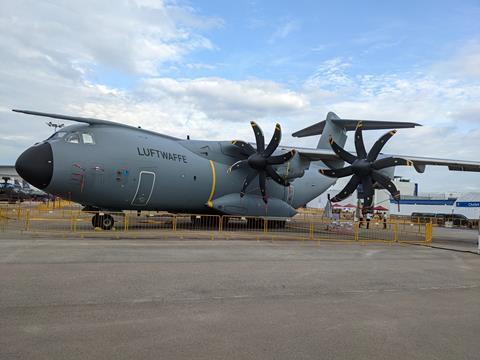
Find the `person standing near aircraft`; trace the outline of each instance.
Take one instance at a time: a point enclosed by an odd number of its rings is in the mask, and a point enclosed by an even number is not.
[[[372,220],[372,214],[371,212],[367,212],[366,215],[366,229],[369,229],[371,218]]]

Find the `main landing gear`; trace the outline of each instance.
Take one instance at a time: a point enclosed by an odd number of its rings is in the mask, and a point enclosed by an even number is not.
[[[104,230],[110,230],[113,228],[114,224],[114,219],[111,215],[103,213],[96,213],[92,218],[92,224],[94,228],[100,228]]]

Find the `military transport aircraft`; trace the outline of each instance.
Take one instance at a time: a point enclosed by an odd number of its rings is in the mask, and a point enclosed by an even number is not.
[[[297,209],[317,197],[335,183],[337,178],[351,176],[349,183],[331,201],[339,201],[347,197],[362,184],[365,210],[371,206],[375,187],[387,189],[397,200],[400,194],[391,180],[395,166],[406,165],[412,166],[419,172],[423,172],[426,165],[443,165],[458,171],[480,171],[480,162],[448,160],[413,156],[389,155],[380,153],[387,140],[396,133],[392,128],[410,128],[420,125],[415,123],[342,119],[330,111],[325,120],[292,134],[297,137],[321,135],[316,149],[281,146],[281,125],[276,125],[272,139],[266,144],[261,128],[252,121],[256,145],[241,140],[225,141],[209,141],[181,139],[111,121],[22,110],[13,111],[26,114],[68,120],[80,123],[62,128],[47,139],[29,148],[17,159],[15,167],[19,175],[34,186],[47,192],[79,203],[89,210],[98,211],[92,219],[92,224],[109,230],[113,225],[113,218],[107,211],[138,210],[162,210],[174,213],[221,214],[244,216],[259,216],[282,220],[295,215]],[[362,130],[389,129],[387,133],[378,139],[367,154],[363,141]],[[343,149],[347,137],[346,132],[354,130],[356,154],[352,154]]]

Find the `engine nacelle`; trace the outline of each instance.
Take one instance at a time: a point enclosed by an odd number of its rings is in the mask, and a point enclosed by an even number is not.
[[[265,206],[261,196],[252,194],[247,194],[243,197],[239,197],[239,193],[232,193],[213,200],[212,203],[213,208],[222,213],[230,215],[265,217],[274,218],[288,218],[297,214],[297,212],[294,208],[284,201],[277,198],[269,198],[268,207]]]

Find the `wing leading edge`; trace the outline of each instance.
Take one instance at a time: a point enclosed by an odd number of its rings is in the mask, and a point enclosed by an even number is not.
[[[423,173],[427,165],[440,166],[447,166],[450,171],[457,171],[480,172],[480,162],[476,161],[471,161],[450,159],[434,158],[404,155],[390,154],[380,154],[384,157],[390,157],[401,158],[412,162],[412,164],[418,172]],[[294,148],[298,151],[299,155],[311,161],[318,161],[338,159],[337,155],[331,150],[323,149]],[[282,150],[286,150],[291,149],[288,147],[283,147]]]
[[[402,158],[411,161],[418,172],[423,172],[426,165],[443,166],[447,166],[449,170],[454,171],[480,172],[480,162],[476,161],[457,160],[451,159],[434,158],[414,156],[396,155],[388,155]]]
[[[39,112],[35,111],[26,110],[12,109],[13,112],[21,113],[35,116],[52,118],[84,123],[91,125],[104,125],[120,127],[126,128],[133,129],[144,132],[157,135],[174,140],[179,140],[179,139],[168,135],[162,134],[152,131],[143,129],[129,125],[106,120],[91,118],[71,116],[59,114]]]

